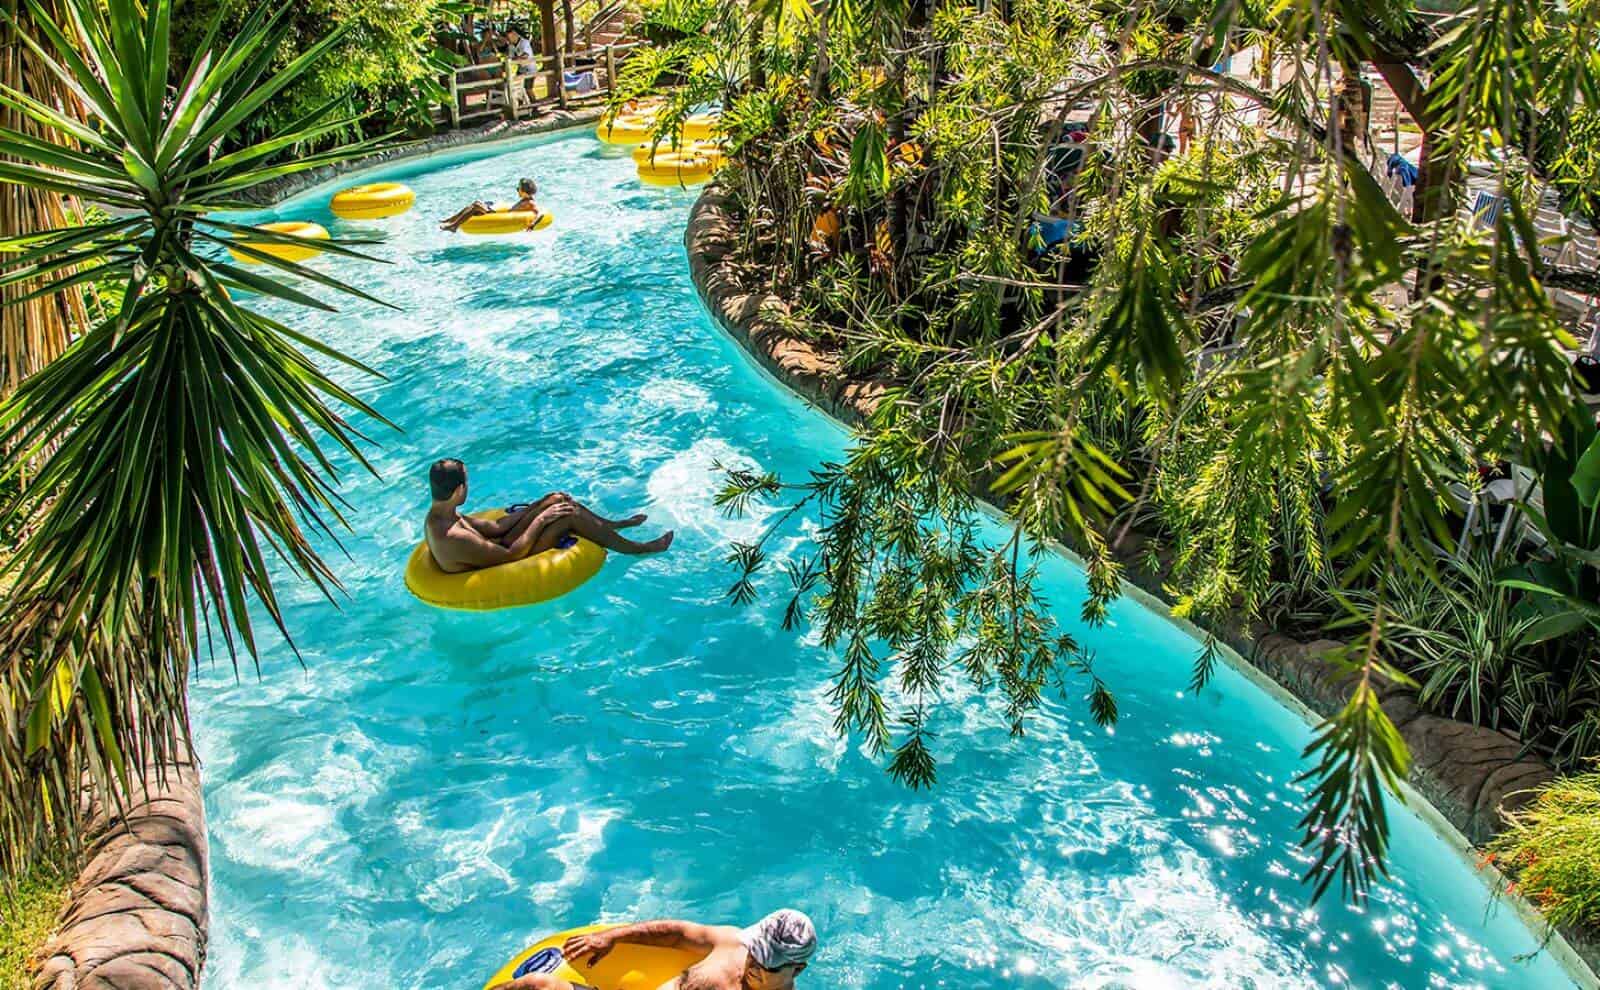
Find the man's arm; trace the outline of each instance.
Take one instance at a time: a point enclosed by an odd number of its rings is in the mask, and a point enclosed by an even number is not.
[[[491,567],[521,559],[526,556],[545,525],[564,515],[571,515],[576,511],[570,504],[560,503],[545,509],[507,548],[487,539],[471,526],[463,531],[454,531],[443,540],[452,563],[475,569]]]
[[[521,508],[507,513],[499,519],[492,521],[486,521],[464,515],[459,517],[464,520],[481,535],[496,541],[508,533],[529,513],[541,513],[553,505],[563,501],[571,501],[571,496],[562,490],[547,494],[536,501],[525,505]]]
[[[534,511],[535,505],[529,505],[494,520],[484,520],[465,515],[460,517],[477,533],[491,540],[496,540],[505,535],[529,512]]]
[[[562,949],[564,956],[570,959],[587,957],[587,965],[592,965],[611,951],[619,942],[689,950],[708,953],[716,949],[738,944],[738,929],[728,926],[711,926],[683,920],[653,920],[576,936],[567,940]]]
[[[449,559],[440,562],[451,566],[478,569],[495,566],[513,560],[510,550],[486,538],[473,527],[455,530],[441,538],[435,537],[435,546],[443,550]]]

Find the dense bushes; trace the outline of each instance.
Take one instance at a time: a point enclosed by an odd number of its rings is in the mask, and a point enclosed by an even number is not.
[[[1476,488],[1477,466],[1505,460],[1541,469],[1547,442],[1593,419],[1573,398],[1569,332],[1545,293],[1521,151],[1544,121],[1572,125],[1568,174],[1593,156],[1569,93],[1600,88],[1591,59],[1600,28],[1588,14],[1534,13],[1518,46],[1498,46],[1503,5],[1464,8],[1446,33],[1402,3],[1384,11],[1231,4],[1195,11],[1021,0],[1006,5],[827,4],[818,9],[706,0],[716,13],[702,30],[632,66],[631,83],[686,76],[667,117],[720,99],[734,152],[724,180],[745,220],[739,255],[754,282],[796,301],[795,326],[842,349],[848,367],[893,389],[847,460],[787,489],[822,515],[813,555],[795,564],[789,617],[809,614],[844,655],[837,685],[842,727],[863,732],[914,784],[930,780],[942,677],[1000,684],[1011,726],[1020,733],[1043,688],[1077,671],[1098,714],[1111,714],[1089,662],[1028,592],[1032,557],[1055,537],[1073,541],[1089,560],[1084,615],[1097,620],[1119,584],[1118,544],[1132,531],[1167,568],[1178,612],[1203,620],[1340,630],[1355,698],[1316,738],[1307,840],[1321,855],[1311,873],[1361,889],[1385,851],[1377,790],[1406,773],[1407,756],[1374,691],[1414,673],[1433,708],[1513,729],[1566,765],[1595,749],[1593,500],[1590,529],[1548,538],[1549,558],[1449,564],[1464,522],[1450,491]],[[1332,97],[1365,61],[1405,81],[1396,52],[1429,68],[1410,99],[1427,128],[1415,212],[1403,216],[1379,188]],[[1484,162],[1513,202],[1493,225],[1460,222],[1449,205],[1465,193],[1468,160]],[[968,547],[976,490],[1006,502],[1018,525],[996,553]],[[1287,72],[1226,76],[1216,64],[1268,48]],[[727,503],[786,490],[778,478],[732,477]],[[743,598],[767,556],[748,546],[736,552]],[[1215,651],[1196,658],[1195,686],[1205,684]]]
[[[294,125],[329,102],[336,102],[348,115],[371,114],[368,129],[401,130],[423,135],[432,129],[432,109],[445,95],[437,76],[455,63],[435,42],[435,25],[457,18],[462,4],[453,0],[301,0],[287,8],[292,27],[275,59],[280,67],[335,31],[344,32],[338,45],[291,88],[256,114],[235,139],[245,143],[294,129]],[[173,9],[174,72],[185,66],[215,15],[222,13],[224,39],[236,31],[259,5],[255,0],[179,0]],[[338,134],[323,138],[325,145],[339,139]]]

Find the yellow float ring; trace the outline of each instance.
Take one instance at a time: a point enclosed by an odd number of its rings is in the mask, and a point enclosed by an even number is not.
[[[534,212],[501,210],[468,218],[458,227],[461,233],[477,235],[489,235],[518,233],[530,230],[538,230],[550,226],[553,221],[553,215],[547,211]]]
[[[645,164],[669,154],[682,154],[685,150],[685,146],[670,146],[665,143],[654,146],[646,143],[633,148],[631,155],[636,164]],[[708,158],[720,167],[727,153],[721,145],[711,141],[694,141],[687,144],[686,149],[689,154]]]
[[[570,593],[598,573],[608,554],[601,546],[580,538],[571,546],[557,548],[494,567],[458,573],[449,573],[440,569],[424,541],[416,546],[410,556],[404,574],[405,584],[412,594],[427,604],[449,609],[485,611],[534,604]],[[473,518],[491,521],[505,516],[503,509],[473,514]]]
[[[659,152],[653,160],[639,162],[637,167],[640,180],[647,184],[657,186],[684,187],[706,182],[713,176],[721,161],[708,155],[692,152]]]
[[[691,141],[710,141],[718,139],[721,135],[719,114],[713,113],[703,113],[690,116],[683,123],[681,134],[682,140]]]
[[[596,135],[602,142],[619,145],[637,145],[650,140],[655,124],[655,114],[651,111],[620,114],[609,120],[602,120],[597,127]]]
[[[284,261],[295,262],[304,261],[322,252],[320,248],[306,244],[254,242],[243,238],[239,243]],[[313,240],[328,240],[330,235],[327,230],[318,224],[304,221],[283,221],[259,225],[255,229]],[[258,258],[230,247],[230,254],[238,261],[249,264],[262,263]]]
[[[680,949],[619,943],[594,966],[587,966],[584,960],[569,961],[562,958],[560,948],[570,937],[610,929],[618,926],[601,924],[581,927],[551,935],[520,953],[494,974],[485,985],[484,990],[530,974],[543,973],[574,983],[611,990],[654,990],[678,978],[686,969],[702,960],[705,954]]]
[[[409,210],[415,202],[415,193],[407,186],[392,181],[353,186],[332,196],[330,208],[334,215],[340,218],[354,220],[379,219],[402,214]]]

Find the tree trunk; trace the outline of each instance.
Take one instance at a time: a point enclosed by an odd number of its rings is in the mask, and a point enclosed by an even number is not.
[[[150,772],[131,792],[125,814],[101,800],[90,825],[89,859],[75,882],[58,930],[41,949],[33,990],[71,990],[89,987],[118,987],[151,990],[195,990],[200,986],[208,935],[208,848],[199,769],[185,758]]]
[[[747,88],[752,91],[758,91],[766,87],[766,76],[764,62],[765,19],[758,14],[753,27],[747,80]]]
[[[1455,208],[1457,188],[1462,182],[1456,172],[1453,154],[1441,152],[1439,145],[1443,137],[1439,132],[1439,125],[1428,104],[1428,92],[1409,65],[1399,61],[1379,58],[1373,63],[1382,75],[1404,109],[1418,124],[1424,136],[1418,165],[1419,175],[1414,192],[1413,222],[1423,223],[1449,216]]]
[[[887,202],[890,250],[892,254],[888,274],[893,299],[903,299],[910,285],[902,285],[902,281],[910,282],[908,267],[905,262],[909,254],[909,222],[911,189],[905,181],[893,182],[894,161],[902,152],[908,133],[908,109],[906,62],[906,34],[902,29],[896,36],[889,72],[891,90],[898,105],[893,108],[886,119],[886,133],[890,162],[891,183]]]
[[[1442,220],[1452,215],[1457,208],[1458,194],[1465,181],[1458,170],[1454,152],[1440,147],[1445,137],[1436,116],[1430,110],[1427,90],[1410,66],[1396,58],[1379,56],[1373,62],[1405,110],[1418,123],[1423,135],[1418,164],[1418,177],[1413,192],[1413,222],[1421,224]],[[1426,293],[1437,283],[1438,275],[1419,270],[1416,284],[1418,293]]]
[[[559,72],[554,67],[554,58],[557,48],[557,32],[555,16],[555,0],[538,0],[540,20],[541,52],[549,73],[549,82],[548,95],[555,95],[561,92],[562,79]]]
[[[16,305],[9,302],[38,287],[36,282],[0,288],[0,396],[8,395],[24,380],[64,351],[74,330],[87,322],[83,293],[78,287]],[[0,84],[82,119],[82,110],[78,103],[38,61],[17,36],[17,29],[27,30],[34,15],[17,0],[0,0]],[[0,185],[0,227],[8,236],[65,227],[79,206],[57,194],[15,184]],[[56,140],[59,132],[44,129],[14,109],[0,107],[0,124],[36,138]],[[43,7],[53,18],[61,15],[58,2],[46,0]],[[71,274],[69,270],[54,277]]]
[[[576,30],[572,0],[562,0],[563,14],[563,22],[565,35],[564,44],[566,52],[571,53],[575,51]]]
[[[830,78],[831,64],[828,53],[829,37],[828,23],[833,0],[825,0],[817,17],[817,25],[815,43],[817,50],[812,72],[811,91],[813,99],[821,102],[829,99],[831,93]]]

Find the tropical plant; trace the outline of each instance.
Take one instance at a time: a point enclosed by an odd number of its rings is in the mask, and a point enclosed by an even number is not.
[[[10,876],[49,831],[72,834],[85,781],[119,799],[135,779],[188,747],[184,684],[189,660],[218,643],[230,654],[256,651],[252,606],[283,629],[268,558],[274,557],[327,592],[336,581],[307,539],[306,526],[328,532],[342,520],[328,445],[364,465],[349,411],[375,415],[324,371],[324,362],[353,362],[248,306],[250,293],[326,309],[313,288],[360,294],[318,272],[244,243],[295,243],[294,237],[251,230],[225,218],[261,182],[358,154],[374,141],[273,164],[280,151],[350,128],[355,119],[326,106],[271,139],[220,152],[242,125],[338,46],[337,29],[276,71],[270,69],[291,26],[290,6],[256,10],[233,31],[215,17],[172,88],[172,0],[62,0],[56,16],[38,0],[26,0],[27,30],[18,32],[33,61],[84,107],[92,124],[17,88],[0,89],[0,102],[50,137],[0,127],[0,183],[88,197],[109,211],[102,219],[9,235],[0,245],[9,260],[0,285],[28,285],[36,298],[93,281],[114,286],[119,301],[0,406],[0,448],[8,453],[2,480],[12,484],[30,464],[29,485],[8,489],[0,526],[19,535],[5,566],[0,628],[0,871]],[[226,260],[226,245],[295,280],[252,271]],[[356,255],[345,242],[317,242],[324,250]]]
[[[1418,683],[1418,702],[1428,710],[1514,733],[1561,769],[1573,770],[1600,755],[1600,665],[1600,638],[1590,632],[1584,613],[1556,597],[1527,593],[1528,582],[1507,575],[1528,573],[1529,566],[1546,567],[1545,561],[1515,562],[1507,552],[1496,553],[1479,543],[1439,563],[1436,574],[1397,571],[1391,578],[1386,646],[1396,667]],[[1348,599],[1365,614],[1377,606],[1370,588],[1351,591]]]
[[[74,289],[17,302],[12,301],[29,291],[26,283],[0,287],[0,396],[8,394],[24,379],[65,350],[73,328],[85,322],[82,293]],[[29,19],[19,16],[17,0],[7,0],[0,8],[0,85],[81,119],[81,108],[73,94],[42,65],[15,35],[28,27]],[[16,231],[63,227],[78,208],[75,198],[23,185],[0,185],[0,230]],[[0,107],[0,127],[50,141],[52,133],[11,107]],[[53,16],[58,16],[59,6],[53,2],[43,8]]]
[[[1541,181],[1576,187],[1593,147],[1563,148],[1553,135],[1593,143],[1587,117],[1600,102],[1600,5],[1485,0],[1425,19],[1409,3],[1288,5],[1239,0],[1087,6],[1059,0],[1016,0],[1005,5],[850,3],[822,4],[808,32],[753,34],[744,7],[730,3],[700,32],[633,65],[633,92],[668,72],[684,76],[679,108],[720,98],[734,154],[722,180],[744,222],[737,259],[754,284],[795,301],[794,320],[888,392],[843,465],[822,467],[816,484],[730,477],[728,503],[788,492],[823,512],[813,565],[801,566],[789,615],[810,615],[846,654],[836,681],[843,730],[865,730],[906,780],[929,781],[938,685],[961,669],[959,627],[988,591],[1016,582],[1010,601],[1028,602],[1029,547],[1062,538],[1084,552],[1091,573],[1084,614],[1096,619],[1119,584],[1118,550],[1139,542],[1165,562],[1178,609],[1209,625],[1326,608],[1321,621],[1356,618],[1356,636],[1340,662],[1352,683],[1351,703],[1322,726],[1309,750],[1306,832],[1318,894],[1336,879],[1357,897],[1381,872],[1387,832],[1383,798],[1409,770],[1407,751],[1376,698],[1385,682],[1405,683],[1394,615],[1419,582],[1449,588],[1440,560],[1456,546],[1451,484],[1498,458],[1541,464],[1544,439],[1575,426],[1569,353],[1577,341],[1545,289],[1600,292],[1600,273],[1549,264],[1531,222]],[[1361,65],[1379,71],[1423,133],[1414,208],[1402,215],[1374,180],[1349,101]],[[1015,565],[982,552],[950,555],[952,574],[908,573],[907,540],[964,533],[979,506],[953,492],[972,491],[1004,504],[1017,527]],[[1063,648],[1035,662],[990,667],[1018,730],[1045,684],[1081,661]],[[1457,216],[1474,161],[1509,204],[1491,224]],[[1015,658],[1054,638],[1044,613],[985,646]],[[1453,673],[1428,694],[1441,707],[1499,713]],[[936,634],[914,639],[876,618],[911,600]],[[1536,646],[1575,669],[1590,648],[1575,627]],[[735,549],[737,598],[747,599],[766,556],[760,545]],[[1245,49],[1270,54],[1280,72],[1224,73],[1218,62]],[[1056,211],[1077,230],[1061,247],[1042,251],[1040,216]],[[911,700],[898,719],[876,717],[892,684]],[[1196,658],[1195,687],[1205,684],[1217,652],[1208,642]],[[1520,612],[1492,635],[1516,654]],[[1561,715],[1568,727],[1589,718],[1582,700]],[[877,641],[854,643],[843,629],[875,629]],[[1517,611],[1518,594],[1487,588]]]
[[[1524,564],[1519,577],[1506,581],[1509,586],[1526,590],[1537,596],[1529,603],[1541,618],[1540,634],[1546,639],[1579,631],[1586,627],[1600,631],[1600,438],[1591,419],[1585,415],[1568,425],[1546,456],[1542,480],[1542,511],[1523,505],[1546,538],[1547,555]]]
[[[1592,927],[1600,924],[1600,772],[1590,771],[1557,780],[1538,789],[1530,804],[1509,815],[1510,827],[1490,843],[1488,859],[1510,874],[1521,893],[1536,904],[1552,924]]]
[[[331,50],[237,128],[228,140],[241,144],[258,142],[300,128],[300,121],[332,101],[350,121],[345,129],[311,139],[318,148],[361,137],[361,122],[369,129],[402,130],[417,136],[432,133],[435,108],[449,98],[440,78],[455,68],[457,59],[439,43],[438,28],[474,5],[460,0],[308,0],[287,6],[286,26],[273,64],[280,69],[333,33],[340,37]],[[252,0],[176,0],[173,17],[173,83],[186,66],[214,20],[221,19],[224,37],[242,27],[260,5]]]

